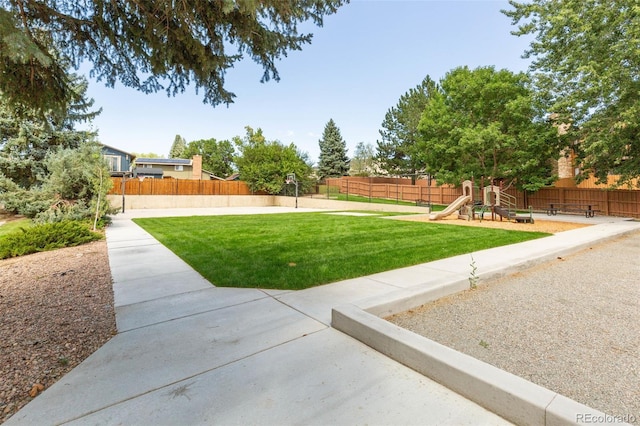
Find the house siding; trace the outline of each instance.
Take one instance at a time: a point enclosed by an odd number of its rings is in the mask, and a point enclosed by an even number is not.
[[[109,146],[103,145],[102,148],[102,154],[105,159],[109,163],[110,167],[110,171],[117,173],[127,172],[131,170],[132,161],[134,157],[132,154],[125,152]]]

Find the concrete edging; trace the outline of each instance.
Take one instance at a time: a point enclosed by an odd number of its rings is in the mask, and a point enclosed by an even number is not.
[[[382,318],[402,312],[469,288],[469,281],[461,278],[426,289],[420,286],[398,290],[392,293],[333,308],[331,325],[385,355],[437,382],[511,422],[521,425],[574,425],[579,423],[579,418],[603,419],[602,423],[620,424],[613,417],[522,378],[388,322]],[[562,256],[574,253],[596,243],[625,235],[634,230],[623,230],[595,241],[585,241],[572,247],[558,248],[534,259],[523,260],[505,269],[488,271],[479,277],[483,279],[496,278]]]
[[[521,425],[565,425],[576,424],[578,415],[589,415],[593,418],[607,418],[605,414],[549,390],[491,365],[397,326],[354,305],[344,305],[332,309],[332,326],[362,342],[389,357],[426,376],[508,420]]]

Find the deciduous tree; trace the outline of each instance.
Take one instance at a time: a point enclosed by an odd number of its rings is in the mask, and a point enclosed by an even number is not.
[[[420,139],[417,147],[428,172],[436,175],[438,182],[457,184],[472,177],[481,178],[504,179],[507,185],[513,183],[521,189],[535,190],[553,181],[552,160],[558,157],[557,132],[550,124],[542,119],[542,111],[537,108],[529,89],[527,76],[522,73],[515,74],[507,70],[496,71],[493,67],[483,67],[472,70],[462,66],[451,71],[440,81],[440,90],[434,95],[424,111],[419,125]]]
[[[286,183],[287,174],[295,173],[299,184],[299,188],[301,192],[308,190],[311,185],[311,181],[309,177],[311,173],[311,167],[305,154],[299,152],[294,144],[284,145],[277,141],[267,141],[260,128],[254,131],[251,127],[246,127],[246,134],[244,138],[236,137],[234,141],[240,153],[235,159],[241,179],[248,184],[252,192],[264,191],[269,194],[277,194],[282,191]]]
[[[188,143],[185,153],[186,157],[190,158],[195,155],[201,155],[203,159],[203,169],[214,174],[216,176],[224,178],[232,174],[234,170],[234,160],[235,150],[233,144],[227,140],[217,141],[213,139],[207,139],[192,141]]]
[[[582,163],[584,175],[592,173],[603,181],[611,173],[622,175],[619,183],[625,183],[640,175],[640,72],[640,4],[635,0],[582,1],[536,0],[522,2],[510,0],[512,9],[503,11],[519,27],[512,33],[518,36],[533,35],[535,38],[525,56],[533,59],[531,67],[537,89],[557,122],[570,125],[568,136],[581,143],[572,146]]]
[[[351,169],[350,174],[356,176],[371,176],[374,172],[376,160],[375,159],[375,151],[373,145],[362,142],[359,142],[356,147],[353,157],[350,162]]]

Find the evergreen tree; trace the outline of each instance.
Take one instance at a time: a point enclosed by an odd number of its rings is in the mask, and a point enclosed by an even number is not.
[[[146,93],[164,91],[171,96],[183,92],[189,83],[204,91],[204,102],[214,105],[233,102],[235,95],[225,89],[224,74],[246,55],[263,67],[262,81],[280,78],[275,64],[291,50],[299,50],[311,41],[312,34],[298,33],[298,25],[310,21],[321,27],[324,16],[334,13],[346,0],[302,0],[294,1],[272,0],[250,1],[216,0],[193,0],[188,2],[146,1],[59,0],[55,1],[29,0],[0,0],[0,91],[11,104],[28,105],[42,111],[58,108],[71,100],[73,91],[60,60],[67,57],[76,68],[83,62],[93,63],[92,74],[111,88],[118,82]]]
[[[44,113],[28,107],[15,108],[7,102],[6,98],[0,96],[0,176],[4,176],[20,187],[27,189],[39,183],[42,177],[47,174],[44,159],[52,150],[68,148],[77,148],[83,143],[95,139],[95,132],[81,131],[74,129],[77,124],[91,121],[101,110],[92,111],[93,100],[86,98],[87,82],[84,78],[71,74],[66,77],[69,82],[73,82],[74,100],[66,105],[63,111],[51,111]]]
[[[0,198],[6,210],[33,218],[38,222],[55,222],[65,220],[82,220],[102,218],[111,210],[106,196],[112,185],[108,168],[101,151],[102,146],[94,141],[82,142],[78,147],[52,150],[45,156],[44,163],[45,175],[41,175],[38,184],[26,190],[5,178],[0,177]]]
[[[173,143],[170,149],[169,156],[168,158],[182,158],[185,153],[187,146],[185,139],[181,135],[176,135]]]
[[[420,156],[416,152],[416,144],[418,140],[418,127],[422,113],[437,90],[437,84],[427,75],[421,83],[401,96],[396,106],[387,111],[380,132],[381,140],[377,141],[377,159],[382,170],[391,175],[411,175],[415,180],[415,173],[426,166],[419,161]]]
[[[347,155],[346,143],[342,138],[340,131],[333,120],[331,118],[326,125],[321,140],[319,141],[320,153],[318,168],[318,172],[320,179],[331,177],[339,177],[348,175],[350,161]]]

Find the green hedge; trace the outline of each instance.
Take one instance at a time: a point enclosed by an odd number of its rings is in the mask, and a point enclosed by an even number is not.
[[[66,247],[76,246],[103,238],[101,234],[91,231],[89,225],[83,222],[77,221],[64,221],[62,222],[48,223],[20,229],[0,237],[0,259],[4,259],[23,255]]]

